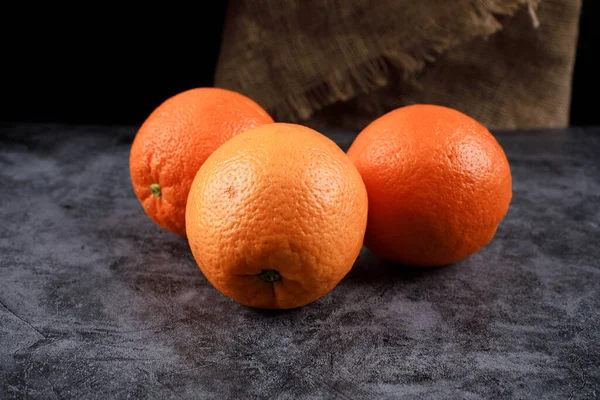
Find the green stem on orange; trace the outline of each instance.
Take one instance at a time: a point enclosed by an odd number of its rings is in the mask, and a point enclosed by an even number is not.
[[[262,270],[257,276],[265,282],[270,283],[275,282],[281,280],[281,276],[279,272],[275,270]]]
[[[149,186],[151,192],[155,197],[160,198],[161,196],[161,188],[159,184],[158,183],[154,183]]]

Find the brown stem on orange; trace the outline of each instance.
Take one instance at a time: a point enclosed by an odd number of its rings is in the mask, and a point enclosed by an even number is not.
[[[274,270],[262,270],[257,276],[265,282],[270,283],[275,282],[281,280],[281,276],[278,271]]]

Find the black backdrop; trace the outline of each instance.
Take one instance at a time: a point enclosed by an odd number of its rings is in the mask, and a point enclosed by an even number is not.
[[[3,88],[0,121],[51,122],[113,124],[140,124],[154,107],[167,98],[185,89],[213,85],[213,76],[218,54],[222,28],[227,2],[211,2],[210,9],[194,11],[164,7],[137,13],[126,13],[118,8],[58,9],[54,6],[46,10],[22,10],[18,13],[5,14],[4,35]],[[600,8],[597,0],[584,0],[573,87],[572,125],[600,125],[600,113],[596,111],[595,98],[600,89],[600,79],[593,59],[600,36],[594,26],[593,15],[598,15]]]

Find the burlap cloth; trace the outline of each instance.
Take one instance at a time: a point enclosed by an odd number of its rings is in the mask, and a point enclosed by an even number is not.
[[[403,105],[418,103],[440,104],[458,109],[474,117],[491,128],[555,127],[568,125],[572,75],[575,56],[581,0],[402,0],[390,1],[290,0],[283,1],[230,0],[215,78],[215,85],[244,93],[264,106],[277,121],[296,122],[316,127],[333,126],[359,129],[387,111]]]

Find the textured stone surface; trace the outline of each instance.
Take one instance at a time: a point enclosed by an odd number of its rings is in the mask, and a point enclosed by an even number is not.
[[[512,164],[514,200],[493,241],[476,255],[454,265],[433,269],[408,269],[386,263],[364,250],[352,271],[331,293],[303,309],[281,312],[258,311],[235,303],[212,288],[194,262],[185,240],[159,228],[144,214],[130,186],[127,153],[136,128],[0,124],[0,358],[0,398],[224,398],[530,398],[597,398],[600,392],[600,130],[564,130],[496,133]],[[352,133],[329,133],[345,149],[353,139]]]

